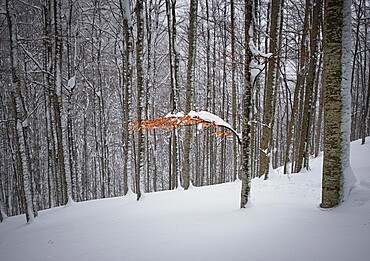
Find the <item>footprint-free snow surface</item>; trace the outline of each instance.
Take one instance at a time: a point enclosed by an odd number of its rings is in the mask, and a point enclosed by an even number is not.
[[[319,208],[321,193],[321,173],[322,157],[310,160],[311,171],[287,176],[276,171],[271,174],[269,180],[256,179],[252,181],[252,205],[245,209],[239,209],[240,182],[229,183],[199,188],[192,187],[188,191],[178,190],[146,194],[138,203],[133,194],[123,197],[78,203],[39,212],[39,216],[30,224],[26,224],[24,215],[9,218],[0,224],[0,259],[5,261],[16,260],[90,260],[232,260],[324,260],[363,261],[370,260],[370,137],[363,146],[358,140],[351,144],[351,166],[358,180],[349,197],[341,206],[325,211]]]

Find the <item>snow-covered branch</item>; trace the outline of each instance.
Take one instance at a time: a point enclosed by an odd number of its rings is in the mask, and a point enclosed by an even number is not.
[[[229,130],[234,135],[237,137],[239,144],[241,144],[241,135],[234,130],[231,125],[226,122],[218,116],[206,111],[202,111],[196,112],[191,110],[188,115],[181,112],[175,113],[169,113],[163,117],[159,116],[155,119],[150,119],[144,120],[140,122],[136,121],[132,123],[133,129],[131,130],[136,131],[142,129],[156,129],[154,128],[171,129],[183,125],[201,124],[206,127],[223,127]],[[228,135],[230,132],[214,132],[217,134]]]

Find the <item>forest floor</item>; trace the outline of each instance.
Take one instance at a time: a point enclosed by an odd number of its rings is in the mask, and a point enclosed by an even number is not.
[[[320,210],[322,157],[310,160],[311,171],[287,176],[282,174],[277,170],[272,173],[269,180],[257,179],[252,180],[252,203],[247,209],[239,209],[240,189],[241,181],[199,188],[191,187],[188,191],[178,190],[145,194],[141,201],[137,202],[134,194],[123,197],[76,203],[39,212],[39,215],[32,224],[26,224],[24,215],[9,218],[0,224],[0,259],[5,261],[18,260],[190,260],[295,260],[314,260],[359,261],[370,260],[370,137],[363,146],[358,140],[351,144],[351,163],[357,182],[349,197],[340,206],[330,210]]]

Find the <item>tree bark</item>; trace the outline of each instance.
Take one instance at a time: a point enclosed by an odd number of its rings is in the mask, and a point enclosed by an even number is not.
[[[123,30],[125,42],[125,47],[122,58],[124,66],[123,73],[123,85],[124,100],[123,113],[124,117],[123,122],[123,140],[124,144],[123,171],[123,194],[127,195],[129,189],[128,180],[128,172],[131,171],[131,136],[129,128],[129,124],[131,120],[131,97],[132,87],[131,83],[132,75],[132,51],[133,47],[132,32],[132,26],[130,4],[128,0],[121,0],[120,3],[121,14],[123,18]]]
[[[232,126],[235,131],[236,129],[237,116],[236,89],[236,66],[235,43],[235,9],[234,0],[231,0],[230,12],[230,19],[231,25],[230,23],[231,29],[230,27],[231,33],[231,71],[232,75],[231,77],[232,87],[231,85],[232,93]],[[236,137],[234,135],[233,138],[233,180],[236,180],[238,176],[238,169],[237,158],[238,154]]]
[[[265,179],[269,178],[268,177],[270,159],[271,145],[272,130],[273,128],[272,124],[273,110],[274,112],[273,103],[273,94],[275,86],[275,71],[276,55],[277,43],[278,21],[281,5],[281,0],[271,0],[271,15],[269,41],[269,52],[274,55],[269,59],[268,64],[267,78],[265,88],[263,111],[261,146],[260,145],[261,153],[260,151],[259,177],[265,175]]]
[[[349,158],[349,147],[350,127],[349,123],[350,119],[350,71],[348,66],[350,63],[350,43],[348,43],[351,31],[349,18],[350,18],[350,0],[325,0],[324,19],[324,61],[323,65],[324,89],[324,148],[321,208],[331,208],[336,206],[347,197],[355,181],[355,179],[350,169]]]
[[[143,63],[143,51],[144,29],[143,6],[143,0],[137,0],[136,7],[137,28],[136,51],[136,65],[137,87],[137,118],[140,123],[142,121],[143,105],[144,99]],[[144,151],[144,140],[143,131],[141,128],[138,132],[137,143],[137,148],[135,178],[135,183],[137,198],[138,201],[141,196],[140,179],[143,173],[144,167],[144,161],[143,157]]]
[[[196,31],[196,21],[198,5],[198,0],[191,0],[190,4],[189,17],[188,42],[189,45],[188,50],[188,58],[186,80],[186,94],[185,109],[185,113],[189,113],[191,109],[192,99],[192,95],[194,71],[194,57],[195,53]],[[186,191],[189,187],[190,183],[190,151],[191,135],[191,131],[190,126],[185,126],[185,134],[183,158],[183,167],[182,171],[183,179],[183,186]]]
[[[250,40],[249,31],[253,20],[252,15],[252,0],[245,0],[245,42],[244,40],[245,48],[244,71],[244,90],[243,94],[242,137],[242,181],[241,196],[240,207],[245,208],[250,198],[251,183],[250,160],[250,127],[251,105],[252,104],[251,99],[252,89],[250,69],[251,56],[252,56],[249,45]]]

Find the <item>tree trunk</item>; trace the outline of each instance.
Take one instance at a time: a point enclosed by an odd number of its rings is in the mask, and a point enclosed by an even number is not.
[[[250,160],[250,121],[252,89],[250,69],[251,56],[252,56],[249,46],[250,39],[249,32],[252,22],[252,0],[245,0],[245,49],[244,72],[244,81],[243,104],[243,108],[242,135],[242,181],[241,196],[240,207],[245,208],[249,200],[250,196],[251,183]]]
[[[191,109],[192,99],[192,93],[194,72],[195,41],[196,43],[196,21],[198,5],[198,0],[191,0],[190,4],[189,15],[188,43],[189,45],[188,54],[188,58],[186,82],[186,94],[185,109],[185,113],[189,113]],[[189,188],[190,182],[190,151],[191,135],[191,131],[190,126],[185,126],[185,133],[183,163],[183,168],[182,172],[183,178],[183,186],[186,191]]]
[[[350,46],[351,33],[350,20],[350,0],[325,0],[324,19],[324,61],[323,65],[324,89],[324,153],[323,166],[322,197],[321,208],[330,208],[334,207],[347,197],[356,179],[351,171],[349,160],[350,116]]]
[[[52,100],[54,113],[55,125],[56,136],[57,140],[57,145],[58,169],[61,177],[62,197],[62,203],[66,205],[70,196],[71,196],[69,188],[67,181],[66,169],[65,154],[63,142],[62,117],[62,82],[62,36],[61,13],[61,4],[60,0],[54,0],[54,32],[55,36],[54,51],[54,71],[55,85],[52,92]]]
[[[123,18],[123,30],[125,42],[125,49],[122,54],[123,54],[122,60],[124,65],[123,74],[123,86],[124,100],[123,113],[124,117],[123,122],[123,140],[124,144],[123,171],[123,194],[126,195],[129,189],[128,180],[128,172],[131,171],[131,136],[129,128],[129,124],[131,120],[131,91],[132,87],[131,83],[132,75],[132,51],[133,47],[132,32],[132,24],[131,15],[130,4],[128,0],[120,0],[120,6],[121,14]]]
[[[137,0],[136,7],[137,28],[136,51],[136,63],[137,85],[137,118],[140,123],[142,120],[143,109],[144,97],[144,88],[143,74],[144,76],[143,67],[143,51],[144,29],[143,4],[143,0]],[[143,157],[144,151],[144,142],[143,129],[138,130],[137,145],[136,165],[135,176],[135,185],[137,197],[137,200],[139,200],[141,196],[140,179],[143,173],[144,167],[144,161]]]
[[[231,77],[232,87],[231,85],[232,93],[232,126],[235,131],[237,128],[236,124],[237,120],[237,116],[236,89],[236,66],[235,43],[235,9],[234,0],[231,0],[230,13],[231,11],[230,18],[231,25],[230,31],[231,29],[231,71],[232,75]],[[237,141],[235,135],[233,137],[233,180],[236,180],[238,176],[238,171],[237,156],[238,158]]]
[[[170,1],[171,0],[166,0],[167,27],[168,32],[169,52],[170,76],[171,90],[170,103],[171,107],[170,109],[172,113],[175,113],[178,108],[178,78],[179,62],[179,58],[178,49],[176,41],[176,36],[177,32],[176,27],[176,0]],[[176,129],[173,129],[172,134],[171,140],[172,148],[168,151],[170,151],[171,163],[172,164],[170,176],[177,178],[179,175],[179,163],[177,135],[178,134]],[[169,179],[170,185],[170,189],[176,185],[171,185],[171,177]]]
[[[365,140],[366,136],[370,133],[367,133],[367,128],[369,128],[369,122],[370,120],[368,118],[369,114],[370,100],[370,61],[368,64],[369,70],[368,68],[367,90],[367,94],[364,102],[365,102],[363,115],[362,116],[362,120],[361,139],[361,143],[362,145],[365,144]],[[367,24],[365,24],[366,30],[367,33]],[[365,78],[366,73],[365,72],[363,76]],[[365,91],[365,85],[364,88],[364,93]],[[366,42],[367,38],[367,36],[365,40]],[[366,67],[364,70],[366,71]]]
[[[275,69],[276,55],[277,43],[278,21],[281,5],[281,0],[272,0],[271,5],[271,15],[269,40],[269,52],[274,55],[269,59],[268,64],[267,78],[265,88],[263,111],[262,129],[261,146],[259,173],[260,177],[264,175],[266,180],[268,177],[270,159],[271,145],[272,130],[273,128],[272,124],[273,110],[274,112],[273,103],[273,94],[275,86]]]

